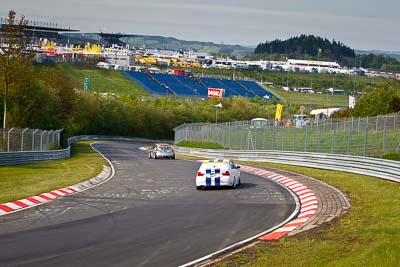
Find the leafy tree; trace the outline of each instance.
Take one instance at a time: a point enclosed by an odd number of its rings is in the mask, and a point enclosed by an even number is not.
[[[317,36],[311,35],[304,35],[304,34],[297,37],[293,37],[283,41],[278,39],[271,41],[272,42],[267,41],[264,43],[260,43],[256,48],[254,52],[255,54],[259,54],[276,53],[283,54],[289,57],[302,58],[309,56],[315,59],[319,58],[321,59],[336,60],[340,60],[344,57],[350,57],[354,58],[355,54],[354,50],[340,42],[338,42],[335,40],[330,41]]]
[[[12,90],[19,90],[18,83],[20,80],[18,76],[22,69],[30,68],[31,64],[32,54],[26,51],[30,40],[24,35],[24,29],[27,23],[23,15],[18,22],[16,18],[16,11],[10,10],[8,16],[8,23],[2,26],[2,43],[4,44],[0,52],[0,83],[2,84],[1,95],[3,102],[3,128],[6,128],[7,124],[7,109],[8,99]]]
[[[363,96],[357,100],[356,105],[353,111],[354,116],[366,117],[367,116],[375,116],[379,115],[388,114],[400,111],[400,81],[393,81],[391,82],[386,82],[380,85],[373,91]]]

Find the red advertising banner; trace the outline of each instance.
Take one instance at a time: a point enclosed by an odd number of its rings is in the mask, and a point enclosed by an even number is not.
[[[208,97],[213,98],[223,98],[223,93],[224,89],[218,88],[208,88]]]

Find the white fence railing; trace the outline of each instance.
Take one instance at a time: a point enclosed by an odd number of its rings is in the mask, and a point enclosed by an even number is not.
[[[290,126],[292,127],[274,126],[272,121],[268,126],[262,127],[251,125],[249,121],[239,122],[215,123],[202,123],[184,124],[175,128],[175,144],[179,144],[182,141],[188,141],[212,143],[216,143],[221,145],[225,148],[239,150],[275,150],[301,152],[340,154],[364,156],[373,156],[388,153],[396,153],[400,152],[400,114],[395,115],[360,118],[334,119],[330,119],[326,121],[309,123],[302,127]]]
[[[247,150],[249,151],[239,150],[218,150],[191,148],[177,147],[177,153],[210,158],[227,158],[246,161],[265,162],[278,163],[290,165],[310,167],[322,169],[341,171],[360,174],[398,182],[400,182],[400,161],[387,160],[376,158],[355,156],[331,154],[299,152],[277,151]]]

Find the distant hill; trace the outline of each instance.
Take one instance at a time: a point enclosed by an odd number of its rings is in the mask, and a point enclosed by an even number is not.
[[[362,55],[371,54],[378,55],[382,55],[386,57],[391,57],[397,59],[397,61],[400,61],[400,51],[391,51],[373,50],[357,50],[355,51],[357,55]]]
[[[286,40],[282,40],[276,39],[272,41],[266,41],[265,43],[261,43],[255,48],[254,54],[264,54],[275,53],[288,56],[286,57],[301,59],[299,58],[322,59],[332,61],[341,61],[343,58],[350,57],[354,58],[355,54],[354,50],[340,42],[333,40],[324,39],[320,37],[312,35],[301,35],[297,37],[292,37]]]
[[[154,49],[177,50],[181,49],[186,51],[191,50],[197,52],[201,52],[213,54],[220,54],[232,56],[240,58],[253,53],[254,48],[237,45],[222,44],[218,44],[210,42],[190,41],[180,40],[172,37],[137,35],[130,35],[132,36],[120,38],[122,41],[132,46],[139,48]],[[99,36],[94,33],[69,33],[63,35],[69,36],[71,41],[82,42],[96,42],[99,40]]]
[[[280,60],[286,58],[291,58],[313,60],[335,61],[339,63],[343,66],[352,67],[359,67],[380,70],[396,71],[400,70],[400,52],[366,51],[357,51],[343,44],[342,42],[334,40],[331,41],[327,39],[312,35],[301,35],[297,37],[293,37],[283,41],[278,39],[259,44],[256,48],[253,55],[246,57],[250,59],[258,59],[262,58],[266,59],[270,58],[274,60]]]

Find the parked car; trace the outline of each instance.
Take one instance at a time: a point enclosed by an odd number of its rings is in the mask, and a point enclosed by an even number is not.
[[[152,148],[149,152],[149,156],[150,160],[151,158],[155,159],[162,158],[175,159],[175,151],[173,147],[171,145],[162,143],[155,143]]]
[[[285,125],[286,127],[294,125],[295,127],[300,128],[305,126],[311,124],[311,121],[307,115],[294,115],[288,119],[286,124]]]
[[[215,160],[211,160],[203,161],[197,172],[196,177],[196,189],[203,189],[213,187],[219,187],[226,186],[230,187],[234,189],[241,184],[240,176],[241,176],[240,170],[240,166],[236,166],[232,160],[224,159],[219,159]]]

